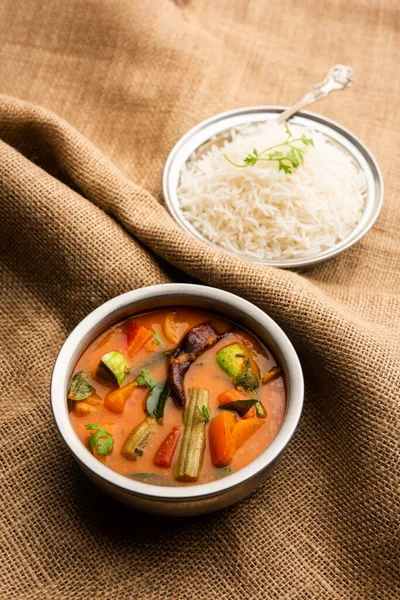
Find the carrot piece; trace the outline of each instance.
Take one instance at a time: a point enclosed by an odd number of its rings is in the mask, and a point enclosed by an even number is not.
[[[236,389],[229,389],[222,393],[218,396],[218,401],[219,405],[226,404],[226,403],[243,399],[243,393],[238,392]]]
[[[242,420],[243,419],[257,418],[257,415],[256,410],[254,406],[251,406],[249,410],[242,416]]]
[[[132,356],[141,350],[144,345],[152,339],[153,335],[152,331],[136,322],[135,320],[131,320],[128,324],[127,331],[127,346],[126,350],[128,355]]]
[[[252,419],[240,420],[235,426],[232,435],[232,441],[233,451],[235,452],[266,422],[263,419],[253,418]]]
[[[232,459],[234,451],[234,447],[232,443],[232,433],[236,424],[236,416],[233,412],[227,411],[223,411],[211,421],[209,429],[209,440],[213,466],[220,467],[229,465]]]
[[[137,385],[135,381],[113,391],[108,393],[104,401],[104,406],[109,410],[115,413],[119,414],[123,412],[126,402],[131,395],[134,389]]]
[[[175,426],[162,442],[155,454],[153,461],[154,464],[161,467],[170,467],[172,462],[173,456],[175,452],[180,435],[180,428],[177,426]]]
[[[175,344],[178,342],[177,329],[177,325],[176,318],[174,313],[169,313],[166,318],[162,327],[163,332],[165,336],[171,343]]]

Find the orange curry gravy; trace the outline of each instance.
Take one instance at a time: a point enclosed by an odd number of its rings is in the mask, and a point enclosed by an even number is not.
[[[236,341],[246,344],[259,366],[261,376],[277,364],[272,355],[251,333],[205,311],[189,308],[178,307],[153,310],[133,317],[140,324],[156,332],[161,344],[149,343],[130,359],[125,353],[127,344],[126,325],[129,319],[110,328],[95,339],[84,352],[77,363],[74,372],[83,371],[87,373],[87,379],[93,386],[97,395],[102,399],[113,389],[93,379],[91,374],[104,354],[116,350],[124,354],[128,367],[139,366],[148,362],[154,354],[176,347],[163,334],[162,326],[168,314],[174,313],[177,325],[176,332],[179,341],[191,327],[209,321],[219,332],[231,330],[212,347],[204,351],[189,368],[184,379],[185,390],[191,387],[207,388],[210,392],[209,401],[211,420],[220,413],[218,395],[235,387],[228,376],[218,365],[215,358],[218,350]],[[75,431],[86,447],[91,433],[84,428],[89,422],[101,425],[113,435],[114,445],[110,454],[100,460],[111,469],[125,476],[137,473],[153,473],[168,478],[170,485],[194,485],[175,481],[174,476],[174,467],[183,433],[183,410],[170,397],[166,402],[162,424],[157,423],[142,456],[133,461],[122,456],[121,449],[129,434],[146,416],[145,410],[149,389],[137,386],[128,400],[122,413],[116,414],[106,409],[102,403],[92,407],[89,415],[77,416],[72,409],[73,401],[69,400],[70,418]],[[284,416],[286,402],[283,378],[279,376],[265,385],[261,384],[257,392],[247,396],[258,396],[267,412],[264,423],[236,452],[229,466],[234,472],[246,466],[265,450],[277,434]],[[167,468],[154,465],[153,458],[161,443],[173,427],[178,425],[182,430],[171,467]],[[197,484],[209,482],[221,477],[222,469],[213,467],[208,440],[209,422],[206,426],[206,446],[203,464]],[[167,378],[167,359],[148,369],[153,377],[161,383]],[[133,380],[133,376],[128,376],[123,385]]]

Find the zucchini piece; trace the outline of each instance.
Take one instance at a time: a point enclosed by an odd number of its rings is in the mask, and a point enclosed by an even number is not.
[[[112,351],[102,356],[102,357],[96,371],[96,378],[106,382],[112,382],[120,387],[123,383],[126,377],[127,369],[124,356],[118,351]]]
[[[260,371],[258,366],[252,357],[250,352],[246,346],[236,342],[223,348],[217,353],[216,358],[217,363],[233,382],[235,386],[248,390],[253,390],[259,387],[260,383]]]
[[[150,439],[153,428],[156,421],[152,416],[148,416],[132,431],[125,442],[121,452],[124,457],[130,460],[137,460],[138,456],[142,456],[145,447]]]
[[[252,406],[257,405],[259,399],[243,399],[226,403],[219,406],[219,409],[226,410],[230,410],[236,412],[241,418],[245,415]]]
[[[93,394],[95,390],[91,384],[86,380],[85,372],[81,371],[75,374],[72,379],[71,382],[68,395],[68,399],[78,402],[84,400]]]
[[[209,391],[201,388],[190,388],[188,392],[188,401],[185,406],[183,418],[184,426],[183,436],[175,469],[175,477],[178,481],[191,482],[197,481],[202,467],[206,443],[206,425],[202,416],[202,407],[208,408],[209,398]]]

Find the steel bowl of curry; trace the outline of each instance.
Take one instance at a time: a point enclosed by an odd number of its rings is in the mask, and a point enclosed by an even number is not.
[[[249,302],[231,293],[204,286],[185,284],[163,284],[128,292],[101,305],[80,322],[66,340],[56,360],[51,381],[51,405],[56,425],[62,438],[82,469],[96,485],[116,499],[138,510],[173,516],[195,515],[215,511],[239,501],[256,489],[271,472],[295,431],[301,414],[303,399],[303,379],[301,367],[293,346],[281,328],[264,312]]]

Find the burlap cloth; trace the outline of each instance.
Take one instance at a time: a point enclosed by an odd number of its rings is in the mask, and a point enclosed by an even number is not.
[[[399,338],[399,110],[399,6],[397,0],[264,1],[102,0],[82,1],[4,0],[0,5],[1,65],[0,107],[1,255],[0,369],[1,373],[1,522],[0,599],[184,599],[399,598],[398,560]],[[110,500],[87,481],[57,435],[49,407],[49,382],[54,359],[68,332],[92,309],[117,294],[142,286],[190,277],[241,295],[267,311],[284,328],[298,350],[305,371],[307,394],[302,422],[275,476],[247,501],[217,514],[182,521],[138,515]],[[314,108],[351,129],[368,144],[381,164],[386,184],[385,206],[375,227],[360,243],[334,260],[299,274],[250,265],[197,243],[177,228],[162,206],[161,179],[163,164],[172,146],[193,124],[219,111],[256,103],[286,104],[298,98],[336,62],[350,63],[356,71],[356,87],[330,98]]]

